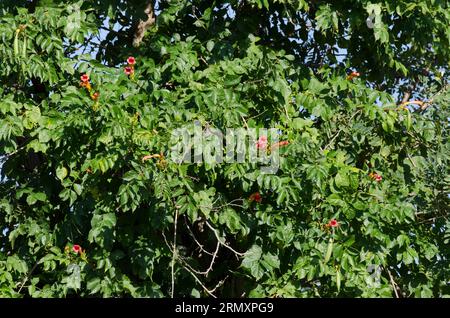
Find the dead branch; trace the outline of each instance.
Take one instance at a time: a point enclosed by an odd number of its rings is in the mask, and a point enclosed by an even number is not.
[[[241,257],[245,255],[245,253],[242,253],[238,252],[228,245],[223,241],[222,240],[219,235],[217,230],[209,224],[209,222],[205,221],[206,225],[213,231],[219,243],[223,246],[231,251],[237,256],[241,256]]]
[[[148,2],[147,0],[146,6],[144,12],[147,17],[147,21],[140,20],[136,28],[136,29],[133,40],[133,45],[134,47],[138,47],[141,43],[144,37],[146,31],[153,26],[156,22],[156,16],[154,12],[154,7],[153,0],[149,0]]]
[[[393,277],[391,273],[387,267],[385,267],[386,270],[389,276],[391,285],[392,285],[396,298],[400,298],[399,294],[397,290],[398,286],[396,282],[395,282]]]

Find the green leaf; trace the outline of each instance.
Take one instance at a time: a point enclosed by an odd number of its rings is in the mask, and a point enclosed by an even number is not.
[[[341,188],[348,187],[349,185],[349,178],[347,173],[345,172],[341,173],[339,172],[335,177],[335,182],[337,187]]]
[[[211,41],[208,41],[206,46],[208,51],[212,52],[213,49],[215,44],[214,41],[210,40]]]
[[[261,279],[264,274],[264,270],[261,268],[260,264],[260,260],[262,255],[262,251],[261,247],[255,245],[250,248],[250,250],[246,252],[243,260],[241,264],[242,267],[248,269],[253,277],[258,280]]]
[[[74,192],[75,191],[78,196],[81,195],[83,187],[79,184],[75,183],[73,185]]]
[[[26,201],[28,205],[34,205],[37,201],[37,199],[35,195],[34,194],[33,192],[32,194],[28,195]]]
[[[295,118],[293,119],[292,128],[296,129],[301,130],[305,128],[310,127],[313,125],[313,121],[309,119],[299,118]]]
[[[264,254],[262,261],[263,265],[269,270],[271,270],[274,268],[279,269],[280,265],[280,261],[277,255],[274,255],[270,253],[266,253],[268,254]]]
[[[61,181],[68,175],[68,171],[65,167],[61,166],[56,169],[56,174],[57,178],[61,180]]]

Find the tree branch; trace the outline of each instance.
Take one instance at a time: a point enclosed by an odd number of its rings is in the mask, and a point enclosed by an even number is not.
[[[147,17],[147,21],[140,20],[137,26],[134,36],[133,41],[133,45],[134,47],[138,47],[141,43],[144,37],[146,31],[156,23],[156,16],[154,12],[154,7],[153,0],[148,0],[146,4],[144,12]]]
[[[174,232],[172,257],[171,268],[171,298],[174,298],[174,291],[175,285],[174,270],[175,263],[177,256],[177,250],[176,246],[177,232],[178,210],[179,209],[176,209],[174,223]]]
[[[393,277],[390,271],[386,266],[385,269],[386,269],[389,276],[390,281],[395,294],[396,298],[400,298],[399,294],[397,290],[398,286],[396,282],[395,282]]]
[[[234,253],[237,256],[243,257],[245,254],[246,253],[242,253],[238,252],[232,248],[232,247],[228,245],[223,241],[222,240],[219,235],[217,230],[213,227],[206,221],[205,224],[212,230],[216,237],[219,243],[224,247],[228,249]]]
[[[400,104],[402,104],[406,103],[409,99],[411,95],[411,92],[408,91],[406,92],[405,93],[402,100]]]
[[[38,265],[41,260],[40,258],[34,265],[32,268],[26,276],[22,282],[20,287],[18,291],[19,295],[24,286],[26,282],[27,282],[31,275],[34,271]]]

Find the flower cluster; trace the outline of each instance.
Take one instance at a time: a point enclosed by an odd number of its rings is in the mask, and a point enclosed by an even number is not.
[[[70,254],[71,251],[73,253],[79,255],[83,257],[85,256],[85,251],[80,245],[76,244],[72,245],[73,246],[67,245],[65,248],[65,252],[66,254]]]
[[[91,89],[90,79],[88,74],[84,74],[80,77],[81,81],[80,86],[83,87],[84,87],[89,91],[91,91],[92,87]]]
[[[351,80],[356,77],[359,77],[360,75],[360,73],[355,71],[351,72],[347,77],[347,80]]]
[[[249,201],[256,201],[254,202],[261,203],[262,201],[262,197],[260,193],[258,192],[254,192],[256,193],[251,194],[249,198]]]
[[[369,174],[369,178],[378,182],[381,182],[382,180],[382,176],[376,173],[372,172],[370,173]]]
[[[289,145],[289,141],[281,141],[279,142],[278,142],[272,145],[271,148],[271,149],[280,148],[284,146]]]
[[[135,58],[130,56],[129,58],[128,56],[127,63],[128,65],[124,67],[124,73],[127,75],[132,77],[134,74],[134,66],[136,62]]]
[[[268,140],[266,136],[260,136],[258,140],[256,141],[256,145],[257,149],[266,149],[268,145]]]
[[[256,148],[258,149],[262,149],[267,150],[268,148],[268,138],[265,136],[260,136],[258,140],[256,142]],[[281,141],[274,143],[270,148],[271,150],[277,148],[279,148],[285,146],[289,144],[289,141]]]
[[[98,91],[93,92],[95,91],[92,88],[90,81],[90,79],[88,74],[84,74],[80,77],[81,81],[80,86],[86,88],[92,100],[96,101],[97,102],[99,98],[100,94]]]
[[[97,101],[99,97],[100,93],[99,95],[99,92],[96,92],[92,94],[91,97],[94,101]]]
[[[142,162],[144,162],[153,158],[161,158],[161,155],[163,154],[154,154],[150,155],[147,155],[143,157],[142,158]]]
[[[335,228],[333,227],[338,227],[339,225],[338,221],[335,219],[331,219],[326,225],[326,227],[330,227]]]
[[[82,253],[82,249],[80,245],[73,245],[72,250],[73,252],[77,254]]]

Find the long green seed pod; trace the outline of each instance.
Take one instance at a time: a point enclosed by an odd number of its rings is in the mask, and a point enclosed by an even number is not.
[[[336,283],[338,292],[340,291],[341,285],[341,275],[340,270],[341,269],[337,268],[336,277]]]
[[[327,263],[331,257],[333,249],[333,238],[330,238],[329,241],[326,254],[324,261],[324,263]]]
[[[20,29],[17,29],[15,35],[14,42],[13,47],[14,45],[14,55],[17,56],[19,55],[19,37]]]
[[[28,38],[24,37],[24,41],[22,49],[22,57],[25,58],[27,57],[27,39]]]

